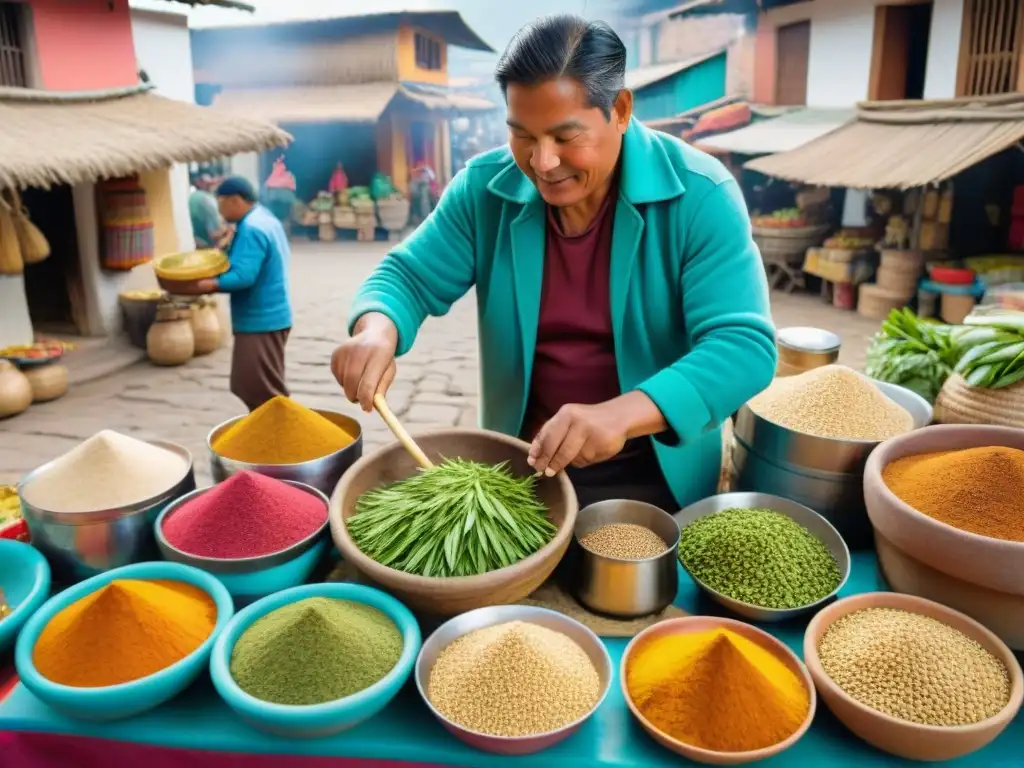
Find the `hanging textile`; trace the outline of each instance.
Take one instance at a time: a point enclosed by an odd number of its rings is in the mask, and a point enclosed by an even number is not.
[[[101,234],[101,265],[104,270],[127,271],[152,260],[155,251],[154,222],[147,203],[146,194],[137,177],[100,182],[97,187]]]

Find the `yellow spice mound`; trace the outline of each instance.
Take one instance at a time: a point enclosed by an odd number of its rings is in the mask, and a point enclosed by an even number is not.
[[[213,441],[212,448],[219,455],[228,459],[255,464],[294,464],[318,459],[345,448],[355,439],[330,420],[284,396],[276,396],[231,426]]]

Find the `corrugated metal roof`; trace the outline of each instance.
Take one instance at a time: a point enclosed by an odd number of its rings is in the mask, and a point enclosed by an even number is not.
[[[722,152],[733,152],[741,154],[758,155],[788,152],[835,130],[855,117],[855,109],[803,109],[773,118],[759,121],[735,130],[699,139],[698,146]]]
[[[666,79],[723,53],[726,49],[723,48],[699,57],[677,62],[672,62],[637,68],[626,72],[625,77],[625,87],[633,91],[638,91]]]
[[[856,120],[797,149],[749,161],[744,167],[772,176],[814,185],[868,189],[910,189],[947,179],[1024,140],[1024,95],[1019,95],[912,102],[874,102],[860,105]]]

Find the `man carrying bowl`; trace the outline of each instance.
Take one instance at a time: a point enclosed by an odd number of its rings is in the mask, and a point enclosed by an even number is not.
[[[395,357],[409,351],[426,316],[441,316],[472,287],[477,288],[482,383],[481,426],[531,441],[530,465],[549,476],[567,468],[582,505],[613,497],[647,501],[671,512],[717,491],[721,465],[723,420],[770,383],[777,361],[764,271],[739,186],[720,162],[668,135],[648,130],[632,116],[633,96],[624,86],[626,50],[610,26],[568,15],[542,18],[517,33],[497,65],[497,79],[506,97],[509,145],[477,156],[452,181],[435,211],[409,238],[387,255],[360,289],[352,308],[349,338],[333,354],[332,369],[349,399],[370,411],[374,394],[386,392],[396,373]]]

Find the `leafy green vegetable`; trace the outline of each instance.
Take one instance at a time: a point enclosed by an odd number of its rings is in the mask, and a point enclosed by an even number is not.
[[[556,531],[536,493],[534,477],[515,478],[505,463],[495,466],[459,459],[447,459],[443,462],[401,481],[365,492],[356,503],[356,512],[346,522],[350,534],[361,551],[379,563],[398,570],[424,576],[443,577],[477,575],[511,565],[529,556],[551,541]]]
[[[933,403],[946,379],[951,375],[959,357],[958,351],[951,339],[953,328],[947,325],[924,321],[908,308],[893,310],[882,324],[881,329],[872,339],[867,352],[865,372],[869,377],[906,387]]]
[[[952,339],[960,356],[954,370],[971,386],[994,389],[1003,388],[1024,380],[1024,312],[1000,307],[981,306],[975,308],[965,320],[964,325],[952,331]]]

